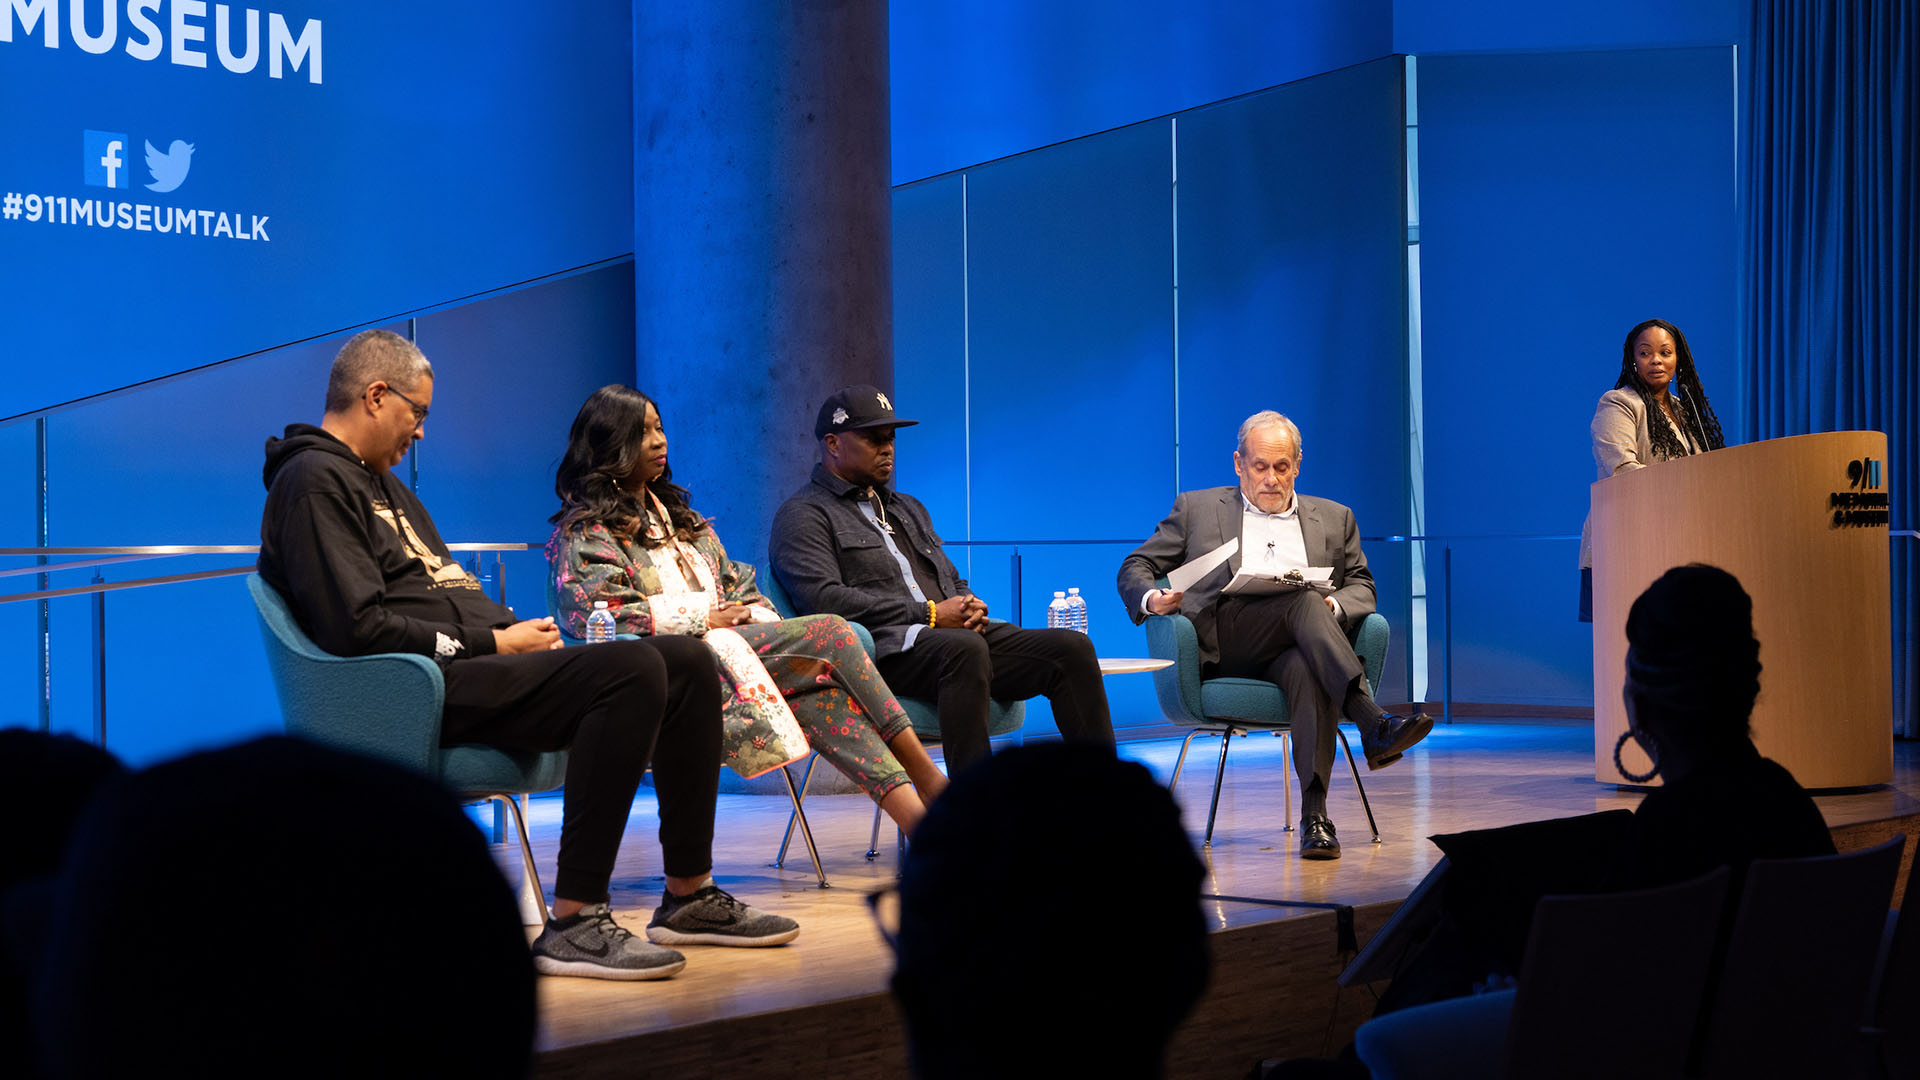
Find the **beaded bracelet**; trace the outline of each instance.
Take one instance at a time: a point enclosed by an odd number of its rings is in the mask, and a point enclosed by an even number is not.
[[[935,602],[927,600],[928,614],[928,627],[935,627],[937,622],[937,611]]]

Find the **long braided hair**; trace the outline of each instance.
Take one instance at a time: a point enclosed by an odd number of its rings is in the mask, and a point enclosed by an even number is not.
[[[549,520],[564,528],[598,523],[626,536],[637,537],[645,547],[658,547],[666,538],[649,539],[641,526],[646,517],[642,502],[623,485],[638,467],[644,442],[645,418],[650,407],[659,416],[658,406],[644,393],[616,383],[595,391],[583,404],[570,429],[567,450],[556,472],[555,489],[562,506]],[[690,540],[710,524],[689,507],[687,489],[672,483],[670,466],[646,487],[666,507],[673,532],[683,540]]]
[[[1675,344],[1677,363],[1673,382],[1679,391],[1673,395],[1678,415],[1696,444],[1708,450],[1724,449],[1725,442],[1720,423],[1710,404],[1700,380],[1684,334],[1674,325],[1662,319],[1648,319],[1634,326],[1624,341],[1622,366],[1614,389],[1632,388],[1641,397],[1647,409],[1649,438],[1654,452],[1663,457],[1685,456],[1685,446],[1667,423],[1654,423],[1652,418],[1664,414],[1660,403],[1638,375],[1635,354],[1635,341],[1648,328],[1659,328],[1668,333]]]

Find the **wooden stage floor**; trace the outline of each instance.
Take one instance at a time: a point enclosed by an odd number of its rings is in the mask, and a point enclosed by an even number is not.
[[[1239,1077],[1258,1059],[1337,1051],[1373,1007],[1368,988],[1336,992],[1333,912],[1286,902],[1351,905],[1362,943],[1439,859],[1429,835],[1637,805],[1639,795],[1593,781],[1591,724],[1583,721],[1463,721],[1441,726],[1402,762],[1364,777],[1383,840],[1369,844],[1364,815],[1342,757],[1330,801],[1345,853],[1338,861],[1308,862],[1296,857],[1297,833],[1283,831],[1282,785],[1291,775],[1278,738],[1260,734],[1237,739],[1229,757],[1212,848],[1200,852],[1209,870],[1204,911],[1216,934],[1214,986],[1174,1045],[1169,1075]],[[792,1075],[797,1068],[842,1077],[905,1075],[898,1021],[885,990],[892,958],[871,922],[864,895],[890,882],[897,867],[890,823],[883,828],[880,860],[863,859],[873,804],[858,795],[813,797],[807,807],[832,889],[820,890],[797,838],[783,871],[769,866],[787,817],[787,799],[752,795],[721,795],[716,880],[742,900],[798,919],[804,930],[792,945],[774,949],[689,948],[687,969],[668,981],[625,984],[572,978],[541,978],[537,1071],[542,1076],[634,1075],[722,1076]],[[1817,800],[1845,849],[1873,842],[1920,822],[1920,743],[1896,743],[1896,781],[1890,787]],[[641,931],[661,893],[651,789],[642,789],[614,878],[612,905],[625,926]],[[1196,846],[1204,828],[1218,740],[1196,738],[1177,795]],[[532,804],[536,855],[550,876],[561,802],[548,797]],[[1170,775],[1180,739],[1125,741],[1120,752],[1149,766],[1163,781]],[[1115,890],[1126,889],[1127,867],[1115,866]]]

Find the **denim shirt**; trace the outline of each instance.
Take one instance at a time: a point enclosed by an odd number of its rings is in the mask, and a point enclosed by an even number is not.
[[[803,613],[832,613],[865,625],[874,638],[877,657],[906,650],[927,622],[926,601],[914,599],[911,575],[888,547],[887,538],[861,509],[867,502],[866,489],[848,483],[816,463],[810,482],[784,502],[774,517],[769,547],[770,570]],[[881,487],[878,492],[894,530],[895,545],[912,545],[934,569],[939,587],[947,597],[969,591],[946,553],[923,505],[913,497]]]

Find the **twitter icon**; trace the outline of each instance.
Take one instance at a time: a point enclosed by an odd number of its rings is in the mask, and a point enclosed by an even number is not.
[[[150,190],[161,193],[172,192],[186,180],[195,146],[177,138],[165,153],[158,151],[150,140],[145,140],[145,161],[153,181],[145,186]]]

